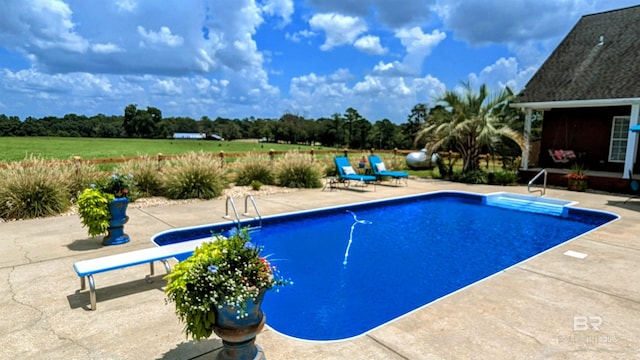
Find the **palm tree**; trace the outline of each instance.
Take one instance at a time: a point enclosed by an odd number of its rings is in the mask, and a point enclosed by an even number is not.
[[[510,139],[518,144],[522,150],[522,140],[520,135],[508,126],[512,117],[518,115],[513,109],[509,108],[508,103],[514,96],[513,92],[507,87],[496,95],[491,95],[485,84],[481,85],[478,93],[475,93],[468,82],[463,82],[464,94],[448,90],[438,100],[440,105],[433,108],[424,126],[417,136],[417,141],[426,141],[427,148],[434,150],[448,148],[459,152],[463,160],[463,172],[479,170],[479,156],[482,151],[488,148],[491,152],[499,142]]]

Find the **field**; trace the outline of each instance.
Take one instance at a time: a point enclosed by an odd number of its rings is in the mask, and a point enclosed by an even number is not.
[[[145,155],[154,156],[160,153],[167,155],[175,155],[202,151],[218,154],[221,150],[226,153],[243,152],[267,152],[271,149],[278,151],[285,151],[295,149],[302,151],[310,151],[310,146],[239,141],[221,141],[157,139],[122,139],[86,138],[35,137],[0,137],[0,162],[13,162],[23,160],[33,155],[46,160],[68,160],[78,155],[83,159],[100,159],[127,158]],[[315,150],[331,150],[328,148],[316,147]]]

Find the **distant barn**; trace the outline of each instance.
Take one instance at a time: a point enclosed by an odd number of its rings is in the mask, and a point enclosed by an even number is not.
[[[204,139],[206,138],[206,134],[202,133],[174,133],[173,136],[174,139]]]
[[[211,134],[208,136],[204,133],[183,133],[177,132],[173,134],[173,139],[178,139],[197,140],[201,139],[210,140],[216,140],[220,141],[224,140],[222,137],[216,134]]]

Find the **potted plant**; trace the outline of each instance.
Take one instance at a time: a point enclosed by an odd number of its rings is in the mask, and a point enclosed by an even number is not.
[[[109,245],[122,244],[130,241],[129,236],[124,233],[124,224],[129,220],[126,211],[132,192],[134,186],[132,174],[125,175],[114,173],[112,176],[98,180],[88,188],[83,190],[79,196],[77,201],[78,211],[83,226],[87,228],[89,236],[97,236],[105,233],[107,234],[103,240],[103,245]]]
[[[583,192],[586,191],[588,183],[588,178],[585,171],[581,165],[576,163],[572,167],[569,174],[567,174],[568,184],[568,190],[575,191],[579,191]]]
[[[265,324],[265,317],[260,307],[264,295],[267,290],[293,283],[282,278],[275,267],[261,253],[263,247],[251,243],[247,230],[233,231],[229,236],[215,235],[210,242],[205,242],[195,250],[192,256],[177,264],[166,278],[168,282],[165,291],[168,302],[174,302],[176,314],[185,325],[184,331],[187,336],[199,341],[208,337],[214,332],[222,339],[224,347],[218,355],[218,359],[230,359],[241,358],[254,359],[261,350],[255,344],[255,337]]]

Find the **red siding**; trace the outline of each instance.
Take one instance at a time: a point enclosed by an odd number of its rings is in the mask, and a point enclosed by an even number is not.
[[[548,154],[548,149],[556,149],[573,150],[579,157],[578,162],[582,163],[587,169],[593,170],[622,172],[624,163],[612,163],[608,161],[612,122],[614,116],[630,116],[631,106],[620,106],[618,107],[582,108],[562,109],[553,109],[549,111],[545,111],[544,115],[539,162],[539,167],[553,167],[560,168],[570,166],[566,164],[555,164]]]

